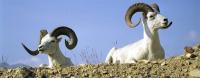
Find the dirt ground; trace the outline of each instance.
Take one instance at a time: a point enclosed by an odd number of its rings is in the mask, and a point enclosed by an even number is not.
[[[43,68],[26,68],[6,69],[1,69],[0,72],[0,78],[139,78],[143,77],[147,78],[148,77],[155,78],[162,77],[160,78],[182,77],[187,78],[196,77],[200,77],[200,45],[196,45],[191,48],[195,51],[190,52],[190,48],[188,51],[186,50],[185,54],[190,53],[191,54],[185,56],[183,51],[183,55],[177,56],[176,56],[163,60],[148,62],[139,62],[136,64],[101,64],[91,65],[91,64],[75,66],[63,68],[57,67],[53,69]]]

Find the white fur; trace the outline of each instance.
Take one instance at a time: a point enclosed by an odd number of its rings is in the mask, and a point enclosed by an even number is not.
[[[73,64],[70,58],[64,56],[61,51],[59,47],[59,42],[61,39],[62,38],[58,39],[54,38],[56,37],[51,37],[50,34],[45,35],[42,39],[41,42],[42,43],[38,46],[41,47],[42,45],[42,48],[38,48],[39,52],[45,54],[49,55],[48,56],[49,63],[48,67],[51,68],[57,66],[61,66],[63,67],[68,66],[72,66]],[[51,42],[54,41],[56,42]]]
[[[150,61],[153,60],[164,59],[165,57],[165,55],[164,50],[160,43],[158,31],[158,29],[160,29],[167,26],[168,22],[166,25],[164,19],[166,19],[167,18],[163,16],[158,12],[148,12],[147,14],[147,18],[140,19],[142,20],[143,29],[144,29],[143,35],[143,39],[140,40],[134,43],[133,43],[121,48],[115,48],[115,47],[111,49],[106,58],[105,62],[108,63],[135,63],[140,60],[146,60]],[[153,14],[153,17],[149,17],[152,16]]]

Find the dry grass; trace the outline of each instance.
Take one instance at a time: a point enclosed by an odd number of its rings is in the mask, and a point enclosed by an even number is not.
[[[87,48],[83,49],[80,49],[82,50],[73,53],[72,56],[73,57],[70,57],[73,61],[74,64],[98,64],[103,62],[104,60],[102,53],[102,51],[97,50],[93,48]]]
[[[100,52],[92,48],[90,49],[91,48],[87,48],[83,50],[78,54],[81,58],[81,61],[85,62],[87,64],[97,64],[103,62],[102,57],[102,52]]]

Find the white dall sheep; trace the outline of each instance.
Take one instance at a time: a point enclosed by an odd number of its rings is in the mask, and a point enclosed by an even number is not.
[[[34,56],[39,54],[39,53],[43,54],[47,54],[48,56],[49,63],[48,67],[51,68],[59,65],[60,66],[64,67],[68,66],[72,66],[73,64],[70,58],[64,56],[61,51],[59,47],[59,43],[61,39],[62,38],[57,38],[61,35],[64,35],[69,37],[69,39],[67,42],[65,39],[65,45],[68,49],[72,50],[71,49],[75,48],[76,44],[77,46],[77,41],[78,41],[77,37],[74,31],[71,29],[67,27],[63,26],[62,26],[60,27],[59,27],[53,30],[53,32],[48,34],[47,30],[41,30],[40,33],[40,42],[37,50],[33,51],[29,49],[22,43],[22,45],[24,48],[29,54]]]
[[[159,6],[156,4],[155,3],[150,6],[148,4],[142,3],[137,3],[133,5],[127,10],[125,17],[126,23],[127,23],[129,27],[133,28],[137,26],[140,22],[142,19],[143,28],[144,30],[143,35],[143,39],[140,40],[134,43],[128,45],[122,48],[112,48],[108,54],[105,61],[107,63],[135,63],[140,60],[150,61],[154,60],[163,59],[165,58],[165,55],[164,50],[160,43],[158,31],[160,29],[165,29],[169,27],[172,23],[172,22],[169,23],[167,18],[164,16],[160,14]],[[132,16],[137,12],[142,12],[143,14],[143,18],[135,25],[134,25],[131,20]]]

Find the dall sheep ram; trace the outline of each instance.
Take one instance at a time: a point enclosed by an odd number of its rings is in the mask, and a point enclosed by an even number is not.
[[[71,49],[75,48],[76,44],[77,46],[77,41],[78,41],[77,37],[74,31],[71,29],[67,27],[63,26],[59,27],[55,29],[54,29],[52,33],[48,33],[47,30],[41,30],[40,33],[40,40],[39,45],[37,50],[33,51],[28,48],[22,43],[22,45],[24,48],[30,55],[35,56],[39,54],[39,53],[43,54],[47,54],[48,56],[49,63],[48,67],[50,68],[60,65],[58,66],[64,67],[68,66],[72,66],[73,64],[70,58],[64,56],[61,51],[59,47],[59,43],[61,40],[61,38],[58,38],[59,36],[64,35],[69,37],[69,41],[65,40],[65,45],[68,49],[72,50]]]
[[[155,3],[151,5],[151,6],[145,3],[136,3],[129,7],[129,8],[126,13],[125,18],[125,20],[129,27],[133,28],[139,25],[139,24],[142,20],[143,29],[144,29],[143,35],[143,39],[140,40],[134,43],[128,45],[122,48],[112,48],[108,54],[105,61],[107,63],[136,63],[136,62],[141,60],[146,61],[151,61],[155,60],[164,59],[165,57],[164,49],[163,48],[160,43],[158,31],[160,29],[165,29],[171,26],[172,22],[169,22],[167,18],[164,16],[160,14],[159,6],[156,4]],[[136,24],[133,24],[131,20],[133,15],[137,12],[142,12],[142,14],[143,18],[139,20]]]

